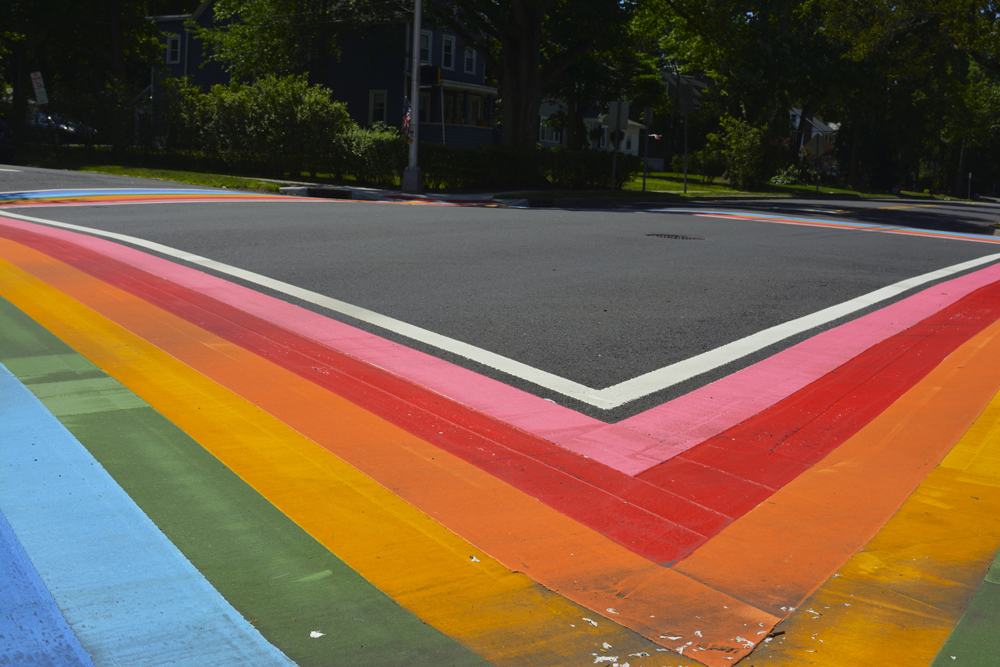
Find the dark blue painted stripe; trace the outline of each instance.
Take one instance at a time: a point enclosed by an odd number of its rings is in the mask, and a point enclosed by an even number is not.
[[[0,511],[0,625],[0,665],[32,665],[38,667],[93,667],[93,663],[64,618],[4,516]]]

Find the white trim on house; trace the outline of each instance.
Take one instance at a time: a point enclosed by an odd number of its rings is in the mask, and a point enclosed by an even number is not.
[[[444,35],[442,42],[442,52],[441,65],[442,69],[451,70],[451,71],[455,70],[456,52],[456,40],[454,36],[448,35]],[[448,49],[450,45],[450,54]],[[450,58],[450,64],[448,61]]]
[[[457,81],[442,79],[441,84],[444,88],[462,90],[480,93],[494,96],[498,96],[498,89],[484,85]]]
[[[165,62],[168,64],[179,64],[181,61],[181,44],[180,35],[176,34],[168,34],[166,37],[166,53]]]
[[[418,52],[421,64],[431,64],[432,59],[433,41],[433,32],[422,30],[420,43],[418,46]],[[428,41],[427,50],[427,60],[424,59],[423,37],[426,36]]]

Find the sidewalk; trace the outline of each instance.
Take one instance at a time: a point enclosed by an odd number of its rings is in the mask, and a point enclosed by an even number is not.
[[[704,195],[686,196],[662,191],[636,192],[634,196],[586,197],[551,197],[509,198],[503,196],[516,193],[505,192],[404,194],[397,190],[364,187],[332,186],[286,182],[290,184],[279,188],[280,193],[287,196],[346,199],[361,201],[386,201],[440,203],[518,208],[558,208],[647,209],[688,202],[696,202],[805,201],[810,202],[819,200],[836,201],[911,201],[907,198],[885,197],[866,197],[838,194],[828,194],[817,197],[797,197],[785,195],[759,195],[735,193],[731,195]],[[981,203],[996,204],[999,200],[981,196]]]

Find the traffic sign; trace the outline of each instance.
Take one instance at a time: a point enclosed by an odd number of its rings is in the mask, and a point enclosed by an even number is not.
[[[30,75],[38,104],[47,104],[48,100],[41,72],[32,72]]]
[[[833,148],[833,144],[821,135],[816,134],[805,144],[805,148],[809,153],[818,157],[821,156]]]

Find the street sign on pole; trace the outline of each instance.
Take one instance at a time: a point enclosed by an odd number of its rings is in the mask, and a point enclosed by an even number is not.
[[[41,72],[33,72],[30,74],[36,97],[37,103],[40,105],[48,103],[48,100]]]
[[[805,150],[810,154],[814,156],[815,162],[816,184],[816,192],[819,193],[820,165],[820,157],[833,148],[833,144],[821,135],[817,134],[812,137],[804,146]]]

